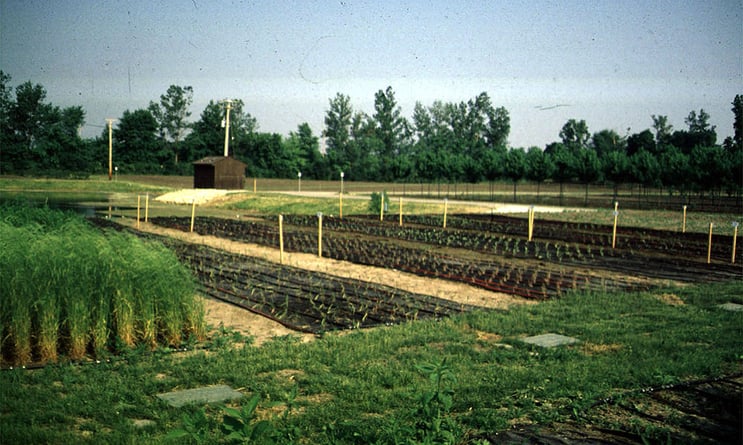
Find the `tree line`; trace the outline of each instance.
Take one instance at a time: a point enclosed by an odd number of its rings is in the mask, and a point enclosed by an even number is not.
[[[258,123],[240,98],[231,102],[229,133],[230,155],[246,163],[249,177],[295,178],[299,172],[307,179],[337,179],[342,171],[347,180],[418,182],[453,182],[512,181],[515,189],[520,181],[621,185],[627,183],[666,188],[683,193],[714,191],[740,195],[743,190],[743,95],[736,95],[732,103],[734,134],[718,144],[716,131],[706,110],[691,111],[685,120],[686,128],[674,129],[665,115],[651,115],[652,127],[637,133],[622,135],[608,128],[591,134],[585,120],[569,119],[558,133],[559,139],[542,147],[510,147],[507,140],[511,129],[508,109],[495,106],[486,92],[462,102],[416,103],[410,120],[404,116],[391,87],[375,92],[373,114],[354,109],[349,96],[339,93],[329,100],[321,133],[317,136],[306,122],[288,135],[260,132]],[[99,137],[84,139],[78,134],[86,116],[81,106],[61,108],[46,101],[46,89],[28,81],[12,89],[9,76],[0,70],[0,174],[83,176],[107,170],[108,129],[104,128]],[[122,173],[191,174],[192,162],[207,156],[222,156],[225,137],[225,104],[211,99],[197,119],[191,121],[192,87],[173,85],[146,108],[124,111],[113,127],[114,163]],[[324,140],[324,151],[320,147],[320,137]]]

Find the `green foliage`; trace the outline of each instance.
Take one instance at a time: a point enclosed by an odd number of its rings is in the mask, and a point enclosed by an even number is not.
[[[461,440],[462,432],[461,426],[449,415],[452,408],[454,391],[453,387],[457,382],[456,376],[451,368],[447,363],[447,357],[437,363],[424,363],[415,367],[427,377],[432,385],[431,389],[422,394],[419,401],[420,405],[415,414],[416,421],[416,443],[431,444],[457,444]]]
[[[271,422],[267,420],[257,420],[255,411],[260,400],[260,395],[255,394],[242,408],[238,409],[227,407],[223,407],[224,417],[222,427],[227,440],[248,444],[270,444],[274,443],[273,437],[276,432]]]
[[[74,360],[82,359],[90,347],[99,357],[117,342],[127,348],[142,344],[151,349],[159,344],[180,345],[184,334],[204,337],[203,309],[195,299],[193,279],[188,271],[179,264],[174,254],[160,245],[147,243],[133,236],[110,232],[104,234],[92,228],[77,216],[47,209],[35,209],[17,205],[0,207],[0,230],[3,248],[0,276],[0,325],[7,326],[9,334],[0,346],[3,358],[15,365],[29,364],[34,358],[43,362],[56,361],[58,352]]]
[[[389,196],[386,191],[381,193],[373,192],[370,199],[368,208],[370,212],[375,215],[379,214],[384,205],[384,212],[388,211],[390,203]]]

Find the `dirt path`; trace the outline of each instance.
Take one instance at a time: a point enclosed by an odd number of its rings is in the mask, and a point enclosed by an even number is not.
[[[333,275],[391,286],[411,292],[429,295],[461,303],[495,309],[505,310],[514,305],[531,304],[535,302],[501,293],[496,293],[464,284],[437,279],[427,278],[388,269],[360,265],[302,253],[284,253],[284,265]],[[303,341],[308,341],[314,337],[308,334],[300,334],[266,318],[214,299],[204,298],[208,323],[215,327],[222,325],[253,337],[256,344],[260,344],[273,337],[288,335],[300,335]],[[180,240],[196,244],[201,244],[231,252],[260,258],[276,263],[281,262],[278,249],[252,244],[242,243],[211,236],[207,236],[164,228],[151,224],[140,223],[140,231],[167,236]],[[131,227],[133,221],[121,221]]]

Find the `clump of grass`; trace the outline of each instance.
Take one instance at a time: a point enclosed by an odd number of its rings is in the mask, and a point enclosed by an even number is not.
[[[5,360],[16,365],[26,364],[32,361],[54,362],[61,353],[74,360],[81,359],[90,351],[99,356],[112,349],[112,345],[128,348],[144,345],[153,349],[159,343],[178,346],[185,335],[203,338],[205,330],[203,308],[195,301],[193,277],[179,264],[174,254],[161,245],[143,241],[130,235],[99,232],[74,215],[65,215],[66,221],[56,221],[57,216],[46,216],[41,212],[20,208],[17,213],[5,205],[0,214],[0,247],[2,251],[0,266],[0,352]],[[47,227],[36,222],[45,218],[56,222]],[[43,212],[59,213],[47,209]]]

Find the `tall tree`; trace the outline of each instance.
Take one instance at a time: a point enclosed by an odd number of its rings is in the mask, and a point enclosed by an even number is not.
[[[559,136],[561,138],[563,145],[575,151],[586,148],[590,134],[585,120],[578,121],[575,119],[569,119],[560,131]]]
[[[193,99],[193,88],[190,86],[183,86],[171,85],[168,89],[165,94],[161,95],[159,104],[150,101],[149,110],[158,123],[160,135],[167,141],[172,142],[172,149],[174,156],[174,163],[178,165],[179,159],[180,142],[184,137],[186,132],[189,127],[187,120],[191,114],[189,108]]]
[[[349,153],[351,140],[351,125],[353,114],[353,109],[351,105],[349,96],[337,93],[335,97],[329,101],[329,108],[324,119],[325,127],[323,134],[326,138],[326,147],[328,159],[332,168],[337,168],[345,171],[349,171],[353,156]]]
[[[319,142],[318,137],[314,136],[311,128],[308,123],[302,123],[298,127],[296,132],[291,132],[288,139],[285,143],[290,147],[286,151],[296,153],[299,158],[299,168],[303,175],[309,178],[322,179],[328,179],[328,173],[324,157],[319,149]]]
[[[599,158],[602,158],[608,154],[614,152],[624,152],[626,149],[626,140],[615,132],[617,131],[605,129],[593,134],[591,141],[591,146],[596,152]]]
[[[386,90],[379,90],[375,95],[375,101],[374,105],[375,111],[373,117],[376,122],[376,134],[381,143],[382,151],[378,153],[381,163],[381,171],[382,177],[379,179],[388,180],[395,179],[397,172],[393,171],[394,160],[402,154],[403,146],[407,141],[409,132],[407,120],[402,116],[401,108],[397,105],[392,87],[388,86]]]
[[[513,182],[513,198],[514,202],[517,202],[517,184],[519,180],[523,179],[527,171],[526,158],[526,153],[523,148],[513,148],[506,153],[505,160],[504,173]]]
[[[538,147],[534,146],[529,148],[526,154],[526,164],[527,166],[526,177],[530,180],[537,182],[537,200],[539,197],[541,184],[552,176],[556,167],[550,156],[546,155],[544,151]]]
[[[668,121],[668,117],[665,115],[653,115],[651,116],[653,123],[653,128],[655,131],[655,137],[656,145],[659,147],[668,143],[669,143],[672,132],[673,127]]]
[[[167,155],[158,140],[158,123],[149,109],[138,109],[134,111],[125,110],[113,132],[114,144],[114,162],[125,172],[152,173],[160,172],[162,164],[165,160]]]

